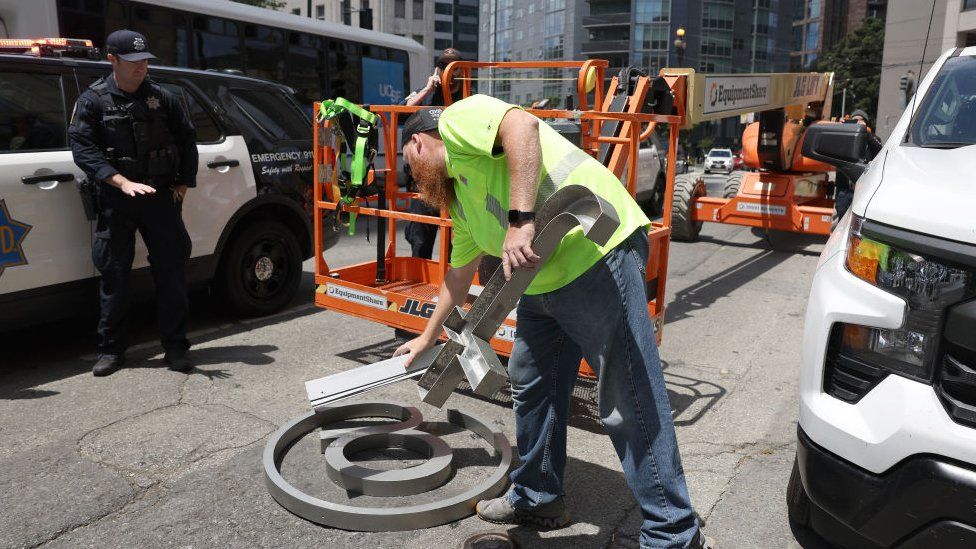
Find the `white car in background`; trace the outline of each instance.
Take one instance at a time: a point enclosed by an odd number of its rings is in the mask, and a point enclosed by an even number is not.
[[[734,168],[733,155],[732,150],[725,148],[713,148],[707,154],[704,163],[704,173],[708,174],[715,171],[721,171],[731,175]]]
[[[832,234],[820,258],[811,289],[800,358],[800,404],[796,461],[787,492],[790,522],[795,528],[810,529],[839,547],[976,548],[976,177],[976,47],[946,51],[933,65],[881,152],[868,166],[863,163],[867,129],[853,124],[815,124],[806,131],[803,155],[830,163],[858,179],[853,205]]]

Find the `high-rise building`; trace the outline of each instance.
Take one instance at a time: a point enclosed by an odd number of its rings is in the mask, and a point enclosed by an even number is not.
[[[951,48],[976,46],[976,0],[936,0],[935,5],[929,2],[904,1],[892,2],[888,7],[883,54],[881,79],[876,127],[879,137],[888,137],[911,99],[919,83],[937,58]]]
[[[584,7],[583,3],[571,0],[481,0],[479,61],[519,61],[570,60],[579,58],[579,24]],[[566,70],[546,69],[535,71],[492,71],[486,86],[483,82],[479,89],[507,101],[518,104],[529,104],[541,98],[557,98],[561,100],[567,95],[575,93],[575,76]]]
[[[582,20],[586,35],[581,52],[588,57],[607,58],[613,67],[636,66],[654,73],[665,66],[690,67],[703,72],[768,72],[785,70],[788,66],[790,30],[788,23],[792,19],[793,0],[587,0],[589,12]]]
[[[811,70],[815,68],[817,60],[826,52],[859,27],[865,18],[877,18],[885,21],[887,10],[887,0],[795,0],[795,6],[792,30],[792,48],[790,69],[796,71]]]
[[[285,5],[281,10],[297,15],[346,24],[412,38],[427,48],[432,70],[435,60],[445,48],[456,48],[465,59],[478,59],[478,0],[312,0],[285,0]]]

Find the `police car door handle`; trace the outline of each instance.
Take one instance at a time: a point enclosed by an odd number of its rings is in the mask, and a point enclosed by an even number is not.
[[[219,161],[215,160],[212,160],[207,163],[207,167],[211,169],[215,169],[223,167],[238,167],[240,164],[239,160],[235,159],[231,159],[227,160],[223,160]]]
[[[21,177],[23,184],[30,185],[49,182],[68,182],[74,180],[74,174],[70,173],[53,173],[49,174],[28,176]]]

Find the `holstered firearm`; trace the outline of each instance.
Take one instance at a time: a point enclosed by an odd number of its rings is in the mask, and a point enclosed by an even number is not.
[[[87,220],[92,221],[96,220],[100,207],[98,186],[87,178],[78,181],[77,185],[80,195],[85,214]]]

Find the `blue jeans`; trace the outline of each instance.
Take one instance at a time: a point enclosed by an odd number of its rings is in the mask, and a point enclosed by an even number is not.
[[[644,519],[639,540],[642,548],[682,548],[689,545],[697,529],[678,449],[672,417],[646,297],[645,277],[648,249],[646,234],[640,229],[575,281],[550,293],[521,297],[517,313],[517,333],[508,368],[512,383],[518,452],[522,463],[512,473],[511,503],[518,509],[529,509],[554,501],[563,495],[569,405],[581,358],[585,357],[598,376],[598,412],[620,459],[626,479],[641,508]]]

